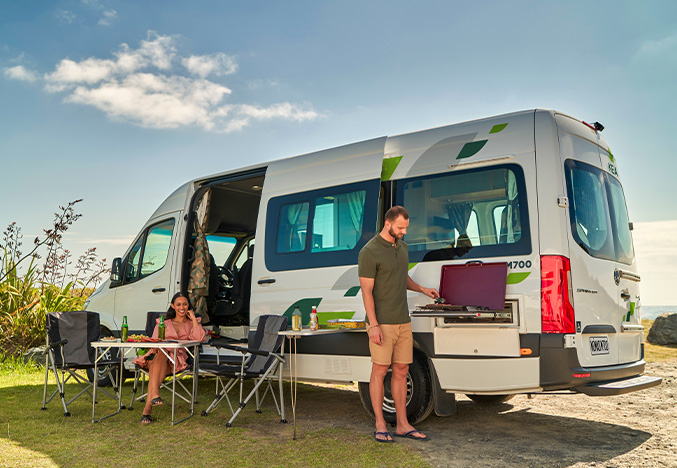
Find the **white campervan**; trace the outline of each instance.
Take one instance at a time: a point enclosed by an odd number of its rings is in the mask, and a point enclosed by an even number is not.
[[[392,205],[403,205],[410,212],[410,225],[405,240],[409,244],[410,274],[418,284],[438,288],[442,266],[479,262],[507,264],[505,309],[494,314],[477,314],[476,318],[445,316],[414,316],[415,360],[410,369],[408,416],[413,423],[436,411],[439,415],[453,411],[455,392],[465,393],[478,402],[500,402],[515,394],[569,390],[594,395],[612,395],[659,385],[660,379],[641,375],[644,369],[639,283],[628,216],[615,156],[601,134],[600,123],[589,124],[555,111],[536,109],[396,136],[389,136],[204,177],[180,186],[153,214],[123,257],[114,260],[112,276],[90,297],[87,308],[99,312],[106,332],[117,334],[124,314],[128,317],[130,333],[143,331],[147,312],[166,310],[171,296],[179,290],[201,295],[202,308],[223,335],[246,339],[250,328],[263,314],[289,314],[299,305],[306,323],[312,305],[317,306],[320,324],[334,318],[365,319],[357,272],[358,251],[381,229],[383,213]],[[301,380],[358,382],[365,407],[370,409],[368,385],[371,367],[366,333],[355,332],[304,338],[298,341],[298,375]],[[426,296],[409,292],[410,311],[429,302]],[[392,400],[386,395],[385,412],[394,415]]]

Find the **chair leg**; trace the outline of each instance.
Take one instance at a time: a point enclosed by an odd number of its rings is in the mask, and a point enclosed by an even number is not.
[[[49,369],[49,359],[48,354],[49,353],[45,354],[45,378],[43,392],[42,410],[46,410],[47,387],[48,383]]]

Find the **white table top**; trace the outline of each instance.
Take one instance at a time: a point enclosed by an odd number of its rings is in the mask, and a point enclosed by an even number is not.
[[[283,336],[298,337],[316,336],[347,332],[354,332],[365,331],[366,329],[364,326],[359,328],[338,328],[320,329],[312,331],[308,328],[304,328],[301,330],[297,331],[290,329],[283,331],[278,332],[278,334]]]
[[[200,345],[202,342],[195,340],[177,340],[153,342],[121,342],[117,340],[115,341],[97,341],[91,342],[92,347],[97,348],[136,348],[140,347],[145,348],[183,348]]]

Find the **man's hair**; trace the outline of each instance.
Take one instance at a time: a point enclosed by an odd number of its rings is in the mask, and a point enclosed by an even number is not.
[[[395,221],[401,215],[405,220],[409,220],[409,215],[407,211],[404,207],[396,205],[392,207],[386,212],[385,217],[385,221],[391,222],[391,223]]]

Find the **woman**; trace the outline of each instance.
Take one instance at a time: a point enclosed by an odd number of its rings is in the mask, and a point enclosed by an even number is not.
[[[195,315],[185,294],[179,292],[173,297],[166,315],[165,326],[165,340],[188,340],[204,342],[207,334],[200,324],[201,319]],[[158,349],[152,349],[143,356],[137,358],[132,362],[149,371],[148,393],[141,420],[144,425],[152,422],[151,411],[153,406],[159,406],[164,404],[159,392],[161,384],[167,375],[173,372],[172,365],[165,353]],[[187,367],[187,351],[179,348],[176,353],[176,371],[179,372]],[[160,322],[159,317],[153,333],[153,338],[158,338],[158,326]]]

